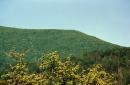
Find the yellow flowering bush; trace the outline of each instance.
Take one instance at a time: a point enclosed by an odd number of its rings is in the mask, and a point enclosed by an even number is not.
[[[114,81],[113,75],[110,74],[106,72],[103,68],[101,64],[96,64],[86,70],[82,70],[80,65],[72,62],[70,57],[68,57],[63,61],[60,57],[60,56],[57,51],[46,54],[45,54],[39,59],[38,64],[38,65],[40,69],[40,73],[29,73],[27,65],[24,61],[24,56],[25,54],[21,52],[12,51],[7,54],[17,60],[17,64],[13,65],[15,66],[10,65],[11,69],[9,70],[7,74],[2,75],[1,77],[6,84],[9,85],[112,85]]]
[[[96,64],[94,65],[90,68],[88,68],[88,72],[84,71],[82,75],[81,81],[82,81],[84,85],[86,84],[91,85],[113,85],[114,81],[113,82],[114,78],[111,74],[110,74],[106,72],[103,68],[101,64]]]
[[[40,85],[37,83],[43,83],[41,79],[43,78],[43,75],[37,74],[29,74],[27,66],[25,62],[24,61],[24,55],[26,54],[19,52],[13,51],[12,53],[12,51],[7,54],[11,57],[12,57],[17,60],[17,64],[14,66],[10,65],[10,71],[6,74],[1,76],[3,80],[4,79],[5,80],[7,85],[29,85],[27,84],[31,85],[29,84],[34,85]]]

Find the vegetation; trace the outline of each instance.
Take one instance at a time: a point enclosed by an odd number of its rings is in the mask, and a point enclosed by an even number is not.
[[[71,69],[75,67],[76,65],[77,69],[78,70],[73,71],[72,73],[81,77],[81,74],[87,75],[88,77],[89,71],[88,67],[89,68],[94,69],[97,65],[102,69],[95,70],[93,71],[99,73],[97,78],[97,75],[94,79],[94,81],[97,81],[97,79],[100,79],[99,77],[100,72],[104,71],[107,73],[113,73],[114,77],[114,79],[117,83],[117,85],[128,85],[130,82],[130,48],[120,46],[109,43],[99,39],[74,30],[64,30],[48,29],[44,30],[40,29],[37,30],[33,29],[20,29],[0,26],[0,76],[4,75],[5,74],[9,74],[15,70],[20,65],[21,65],[19,69],[23,69],[21,70],[23,71],[25,76],[23,77],[28,77],[28,80],[32,81],[32,77],[33,77],[35,84],[38,76],[39,80],[44,76],[47,77],[44,79],[48,79],[47,75],[51,74],[52,76],[57,74],[50,73],[50,65],[54,65],[50,62],[49,58],[52,56],[48,55],[42,55],[45,53],[55,51],[55,50],[59,52],[59,53],[62,57],[58,58],[57,62],[55,62],[57,67],[56,72],[62,70],[67,70],[68,66]],[[25,53],[27,55],[24,55],[24,59],[21,59],[22,65],[19,61],[19,59],[10,57],[7,56],[14,56],[12,55],[8,55],[7,52],[12,52],[13,54],[16,53],[15,55],[19,56],[19,52],[24,54]],[[70,54],[71,56],[71,61],[70,66],[65,65],[62,63],[67,63],[70,59],[66,57]],[[62,77],[55,78],[53,77],[52,79],[47,81],[51,81],[54,79],[59,82],[63,82],[63,80],[64,79],[57,79]],[[45,64],[47,64],[46,69],[44,69],[44,65],[42,66],[41,62]],[[69,77],[68,72],[67,72],[63,75]],[[67,82],[72,82],[72,77],[71,75],[71,80],[67,80]],[[19,71],[15,71],[20,73],[20,75],[24,75]],[[87,69],[83,74],[83,69]],[[76,81],[80,82],[80,79],[76,79]],[[20,76],[15,73],[16,77]],[[11,71],[10,64],[12,68],[12,70]],[[103,69],[101,65],[103,65],[104,69]],[[64,68],[59,69],[61,68],[60,67],[66,67]],[[40,81],[38,82],[43,82],[44,80]],[[45,57],[40,57],[42,56],[47,56]],[[58,76],[62,76],[60,75],[58,74]],[[40,75],[43,74],[44,72],[44,75]]]
[[[98,49],[99,50],[103,50],[110,49],[114,47],[121,47],[104,41],[92,36],[87,35],[78,31],[72,30],[65,30],[47,29],[37,29],[39,30],[31,29],[22,29],[12,28],[4,27],[0,27],[0,49],[1,47],[0,51],[6,51],[4,52],[11,50],[15,48],[15,49],[24,51],[28,51],[29,49],[39,51],[43,51],[47,52],[51,50],[54,51],[56,50],[57,51],[64,56],[66,54],[70,54],[70,53],[75,56],[81,56],[86,52],[90,52],[94,51]]]
[[[52,52],[48,54],[43,55],[39,61],[38,64],[40,71],[41,69],[40,73],[29,73],[27,66],[27,65],[24,61],[24,53],[18,53],[14,51],[15,52],[10,52],[9,55],[10,56],[17,60],[17,64],[13,66],[11,64],[11,67],[9,71],[5,74],[1,76],[3,80],[4,81],[0,83],[2,84],[13,85],[113,85],[114,83],[114,79],[113,75],[110,74],[105,71],[102,67],[102,65],[98,64],[94,65],[86,70],[81,69],[80,65],[71,62],[71,58],[69,57],[67,57],[65,61],[62,61],[60,58],[59,54],[56,52]]]

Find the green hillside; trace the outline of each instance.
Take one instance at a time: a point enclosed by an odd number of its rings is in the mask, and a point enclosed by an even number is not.
[[[130,72],[128,68],[130,68],[130,48],[119,46],[102,40],[97,38],[78,31],[72,30],[68,30],[48,29],[25,29],[6,27],[0,26],[0,76],[8,70],[9,66],[10,63],[15,64],[15,61],[11,58],[6,55],[6,53],[12,50],[13,50],[26,53],[25,60],[28,64],[28,66],[30,70],[30,72],[38,71],[37,66],[37,60],[41,57],[42,53],[44,53],[52,51],[58,51],[60,55],[61,55],[63,59],[70,54],[72,54],[72,58],[73,62],[80,63],[82,67],[89,68],[87,67],[93,64],[98,64],[98,63],[102,64],[105,67],[107,71],[114,73],[116,76],[116,80],[121,82],[122,84],[120,85],[128,85],[126,84],[130,83]]]
[[[116,46],[116,45],[109,43],[92,36],[82,33],[78,31],[72,30],[66,30],[48,29],[20,29],[14,28],[2,27],[1,25],[0,30],[0,51],[8,51],[14,48],[16,48],[18,50],[23,50],[25,51],[29,49],[34,49],[38,51],[49,51],[54,50],[58,51],[62,54],[72,54],[76,56],[82,55],[85,52],[90,52],[94,51],[98,49],[99,50],[103,50],[110,49]]]

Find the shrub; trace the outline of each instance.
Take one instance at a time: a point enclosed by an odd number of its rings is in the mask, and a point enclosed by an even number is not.
[[[59,52],[53,52],[46,54],[45,54],[39,59],[38,64],[39,67],[41,71],[39,72],[41,73],[29,73],[27,66],[27,65],[24,61],[24,55],[26,54],[14,51],[12,52],[10,52],[7,54],[17,60],[17,64],[13,66],[11,65],[10,64],[11,69],[5,74],[1,76],[3,80],[4,81],[5,81],[7,85],[112,85],[114,81],[114,76],[106,72],[103,68],[101,64],[96,64],[86,70],[83,70],[79,64],[76,64],[72,62],[70,57],[68,57],[63,61],[58,53]]]

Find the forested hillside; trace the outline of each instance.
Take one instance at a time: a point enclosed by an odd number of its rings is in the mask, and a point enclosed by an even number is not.
[[[56,51],[62,56],[61,58],[64,62],[64,60],[67,56],[71,56],[73,62],[77,64],[80,64],[81,67],[86,69],[90,67],[91,65],[96,64],[102,64],[106,71],[112,74],[114,74],[115,80],[115,82],[116,80],[118,85],[127,85],[130,81],[130,48],[126,47],[119,46],[102,40],[97,38],[78,31],[72,30],[67,30],[47,29],[23,29],[6,27],[0,26],[0,75],[2,75],[8,72],[10,65],[8,64],[16,65],[17,61],[10,57],[8,55],[9,52],[13,52],[17,51],[18,52],[22,52],[26,54],[25,57],[24,62],[29,64],[27,65],[31,73],[35,72],[39,72],[40,71],[38,65],[37,67],[37,63],[39,59],[45,53],[49,53],[55,51]]]
[[[0,27],[0,39],[1,43],[0,48],[2,48],[1,51],[7,51],[12,49],[15,48],[18,50],[23,50],[25,51],[29,49],[34,49],[40,51],[45,51],[56,50],[63,54],[70,53],[77,56],[78,55],[82,55],[82,53],[86,52],[90,52],[94,51],[98,49],[98,50],[102,50],[111,49],[113,47],[114,47],[118,46],[104,41],[92,36],[82,33],[78,31],[72,30],[66,30],[48,29],[37,29],[39,30],[31,29],[22,29],[12,28],[4,27]]]

